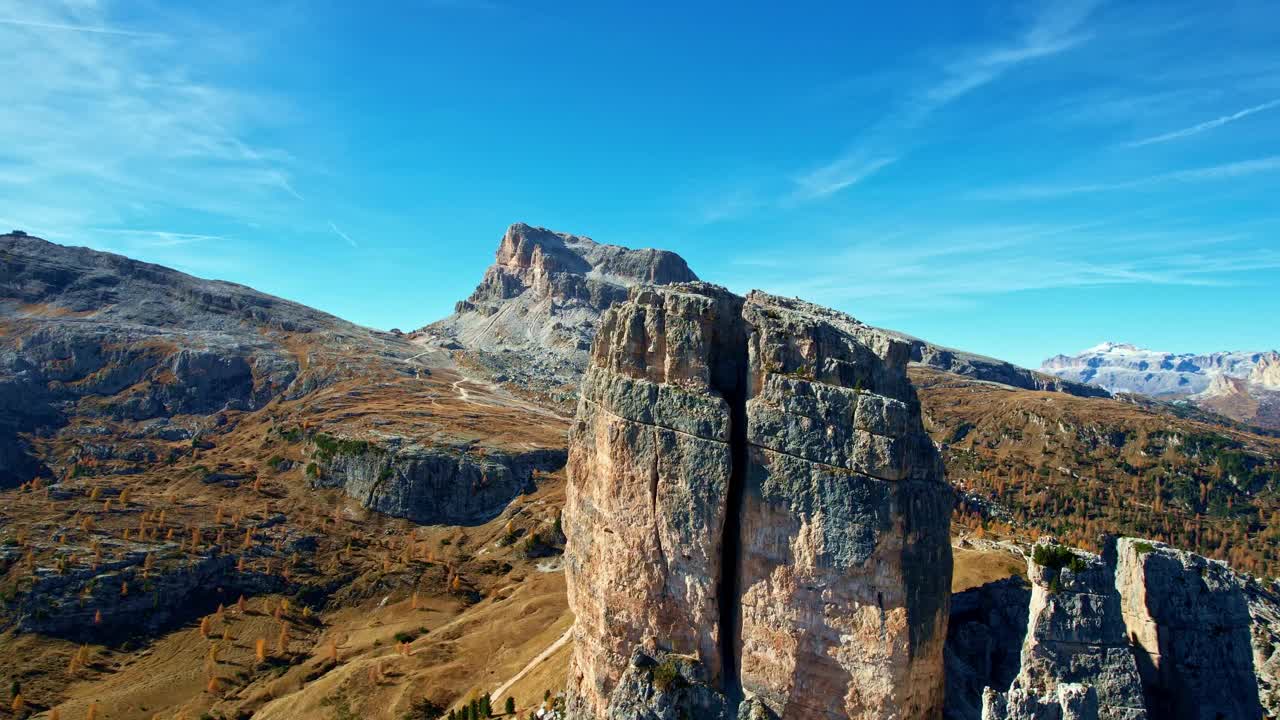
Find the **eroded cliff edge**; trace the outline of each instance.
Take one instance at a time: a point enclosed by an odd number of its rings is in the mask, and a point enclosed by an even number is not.
[[[709,284],[691,283],[637,290],[604,315],[594,346],[570,440],[565,518],[569,602],[577,618],[574,655],[569,675],[570,718],[731,717],[743,713],[784,718],[939,717],[943,692],[942,658],[951,571],[948,525],[952,499],[935,448],[922,428],[918,402],[905,373],[911,347],[900,339],[818,306],[755,292],[743,298]]]

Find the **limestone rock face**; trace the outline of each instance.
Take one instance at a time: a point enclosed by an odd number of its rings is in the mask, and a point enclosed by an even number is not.
[[[718,587],[722,573],[722,543],[732,467],[729,406],[724,383],[737,371],[725,367],[719,348],[743,347],[740,298],[709,286],[694,285],[671,290],[642,290],[604,316],[583,383],[576,422],[571,429],[564,520],[569,603],[576,616],[574,660],[570,671],[569,708],[571,718],[602,718],[635,646],[643,644],[695,655],[718,684],[722,673]]]
[[[1280,717],[1280,586],[1273,582],[1267,584],[1251,579],[1245,585],[1245,592],[1252,621],[1251,636],[1253,652],[1253,665],[1258,684],[1258,697],[1267,717]]]
[[[905,374],[910,346],[833,310],[756,292],[748,296],[743,315],[752,329],[746,420],[747,462],[740,531],[741,685],[783,718],[833,718],[932,717],[942,710],[943,655],[950,592],[951,554],[948,532],[953,495],[945,484],[939,458],[921,424],[918,402]]]
[[[611,717],[645,695],[629,660],[638,646],[650,657],[675,652],[694,658],[734,717],[740,700],[747,717],[820,718],[937,717],[942,707],[942,657],[951,569],[948,527],[952,499],[936,451],[921,427],[918,402],[905,375],[908,344],[836,312],[755,292],[744,299],[714,286],[693,283],[633,290],[628,300],[605,313],[594,346],[570,440],[565,524],[569,601],[577,619],[568,693],[570,717],[590,720]]]
[[[1254,673],[1250,610],[1241,579],[1224,564],[1160,544],[1123,537],[1116,542],[1116,585],[1122,600],[1123,619],[1134,648],[1146,692],[1148,707],[1156,717],[1177,719],[1224,718],[1255,718],[1263,716],[1258,700],[1258,680]]]
[[[1226,564],[1156,542],[1132,538],[1106,539],[1101,557],[1042,541],[1028,566],[1033,583],[1027,632],[1017,675],[1002,693],[998,677],[980,695],[983,720],[1059,720],[1067,718],[1159,718],[1207,720],[1253,720],[1280,715],[1280,587],[1232,571]],[[1000,581],[956,596],[947,648],[947,720],[970,720],[976,716],[971,708],[984,650],[991,649],[997,658],[1010,636],[993,632],[996,618],[1013,625],[1018,612],[1028,613],[1012,581]]]
[[[642,284],[661,285],[698,280],[682,258],[673,252],[651,249],[634,249],[599,243],[588,238],[517,223],[510,226],[502,238],[493,262],[470,297],[457,303],[454,314],[412,334],[419,342],[444,342],[476,352],[482,362],[498,372],[526,384],[576,383],[582,374],[601,313],[615,303],[626,299],[629,289]]]
[[[1028,629],[1022,652],[1021,669],[1007,693],[987,693],[984,697],[983,720],[1057,720],[1068,712],[1087,713],[1093,702],[1080,699],[1076,691],[1062,692],[1063,685],[1089,685],[1096,695],[1096,715],[1082,715],[1107,720],[1142,720],[1148,717],[1135,657],[1128,643],[1112,566],[1098,556],[1043,541],[1037,547],[1036,557],[1044,558],[1043,562],[1029,561],[1028,573],[1032,584]]]
[[[485,522],[495,517],[518,495],[535,490],[534,473],[558,471],[565,463],[566,453],[560,448],[516,451],[486,449],[483,453],[469,452],[467,448],[424,444],[393,438],[380,443],[362,442],[345,444],[352,447],[327,451],[309,443],[316,473],[308,476],[312,487],[339,488],[369,509],[423,524],[471,524]]]

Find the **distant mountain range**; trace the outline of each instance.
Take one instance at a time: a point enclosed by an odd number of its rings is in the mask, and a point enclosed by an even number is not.
[[[1113,393],[1125,392],[1140,394],[1163,400],[1184,400],[1244,422],[1275,428],[1280,427],[1280,354],[1275,351],[1233,352],[1218,352],[1206,354],[1174,353],[1149,350],[1125,343],[1105,342],[1074,355],[1057,355],[1044,361],[1040,370],[1067,380],[1097,385]]]

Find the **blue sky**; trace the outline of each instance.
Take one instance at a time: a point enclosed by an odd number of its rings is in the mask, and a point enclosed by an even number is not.
[[[475,286],[506,225],[519,220],[615,243],[678,250],[703,278],[743,291],[756,287],[832,305],[864,320],[1026,365],[1109,338],[1177,352],[1280,347],[1276,308],[1280,265],[1280,5],[1268,1],[1230,3],[1123,2],[782,4],[515,3],[502,0],[418,0],[413,2],[183,3],[0,0],[0,225],[244,283],[375,327],[412,329],[444,315]]]

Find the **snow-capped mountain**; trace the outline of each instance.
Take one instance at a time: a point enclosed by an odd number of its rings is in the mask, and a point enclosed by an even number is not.
[[[1130,392],[1163,399],[1185,399],[1239,420],[1280,427],[1280,354],[1275,351],[1239,352],[1219,352],[1200,354],[1155,351],[1123,343],[1105,342],[1071,356],[1058,355],[1043,361],[1041,371],[1069,380],[1101,386],[1112,392]]]

